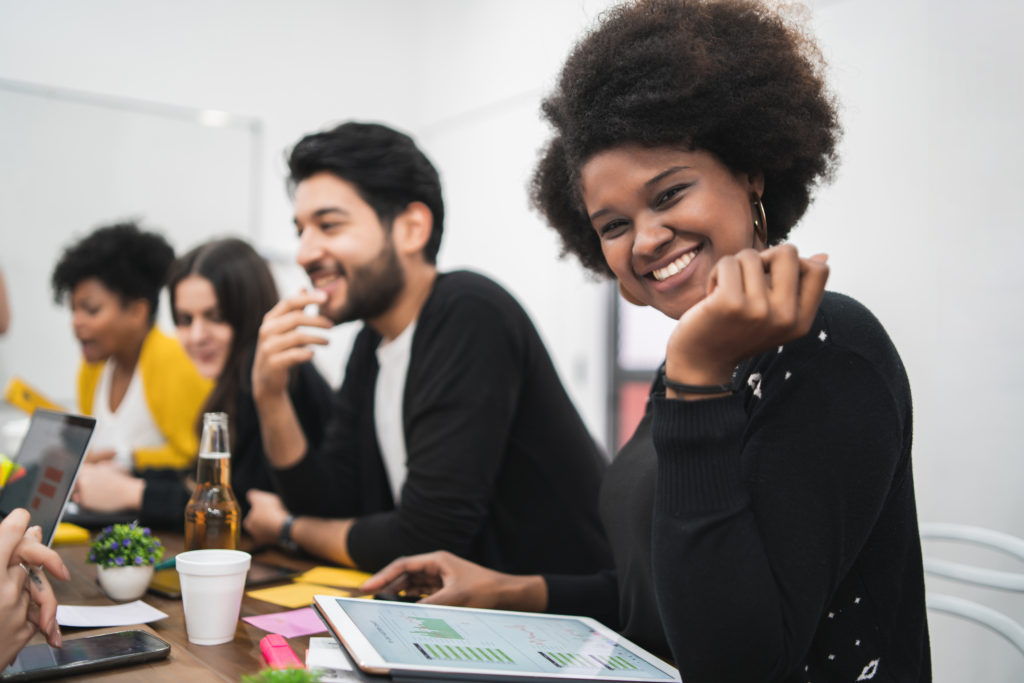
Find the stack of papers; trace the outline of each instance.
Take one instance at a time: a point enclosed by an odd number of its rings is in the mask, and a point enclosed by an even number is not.
[[[353,675],[351,665],[335,639],[330,637],[322,637],[320,638],[310,638],[309,645],[306,655],[306,668],[310,671],[317,671],[321,674],[320,683],[344,683],[363,680]]]

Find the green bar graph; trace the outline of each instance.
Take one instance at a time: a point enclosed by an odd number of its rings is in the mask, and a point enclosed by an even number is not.
[[[419,618],[414,620],[419,624],[410,632],[434,638],[463,640],[461,635],[460,635],[442,619],[430,618]]]
[[[593,668],[605,668],[615,670],[638,670],[638,666],[619,656],[599,656],[592,654],[588,656],[576,653],[554,652],[537,652],[559,667]]]
[[[624,658],[617,656],[613,656],[609,658],[609,661],[614,663],[618,665],[617,669],[618,668],[622,669],[637,670],[638,667]]]
[[[514,663],[514,660],[500,649],[465,646],[422,643],[413,643],[426,659],[433,660],[502,663]]]

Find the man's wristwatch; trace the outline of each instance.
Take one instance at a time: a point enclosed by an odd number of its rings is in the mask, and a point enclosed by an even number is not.
[[[289,514],[286,518],[280,530],[278,541],[279,546],[288,552],[295,553],[299,551],[299,547],[291,535],[291,529],[295,520],[294,515]]]

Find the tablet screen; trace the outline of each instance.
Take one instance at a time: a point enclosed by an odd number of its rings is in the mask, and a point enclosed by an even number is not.
[[[679,681],[675,670],[599,623],[582,617],[549,615],[337,598],[323,598],[332,602],[347,616],[389,669],[426,670],[502,675],[530,674],[550,677],[640,681]],[[351,651],[354,643],[338,634]]]
[[[87,448],[95,423],[94,418],[53,412],[37,409],[33,415],[30,425],[15,460],[19,470],[16,477],[9,479],[0,493],[0,515],[6,516],[15,508],[25,508],[31,513],[31,523],[42,526],[44,544],[49,544]]]

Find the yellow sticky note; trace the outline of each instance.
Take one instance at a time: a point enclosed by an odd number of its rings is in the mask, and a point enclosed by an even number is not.
[[[88,543],[90,539],[90,535],[88,530],[80,526],[71,523],[61,522],[55,530],[52,542],[53,545],[64,545]]]
[[[359,588],[372,574],[352,569],[319,566],[309,570],[295,578],[295,581],[347,588]]]
[[[341,597],[352,597],[348,591],[311,583],[294,583],[278,586],[248,591],[247,596],[286,607],[295,608],[312,605],[314,595],[331,595]]]
[[[8,478],[17,465],[4,454],[0,453],[0,489],[5,485]]]

